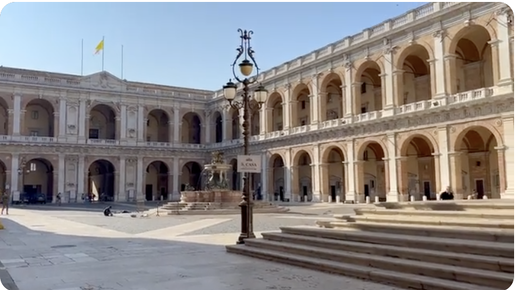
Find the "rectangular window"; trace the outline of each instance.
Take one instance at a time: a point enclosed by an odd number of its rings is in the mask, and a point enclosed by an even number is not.
[[[35,120],[39,119],[39,112],[35,110],[31,111],[31,117],[34,121]]]
[[[28,169],[32,172],[36,171],[36,163],[32,162],[31,164],[30,162],[30,169]]]

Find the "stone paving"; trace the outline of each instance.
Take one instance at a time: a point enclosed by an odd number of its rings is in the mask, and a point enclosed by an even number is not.
[[[8,217],[2,218],[7,230],[0,231],[0,260],[21,290],[90,290],[105,289],[122,290],[188,289],[197,290],[290,290],[319,289],[394,290],[398,288],[345,277],[327,274],[226,253],[223,245],[234,243],[239,233],[227,233],[234,226],[221,226],[238,221],[238,216],[198,217],[157,217],[144,219],[117,217],[112,218],[98,217],[99,213],[40,211],[12,209]],[[312,224],[314,219],[307,217],[268,216],[254,220],[269,224],[275,231],[282,224],[295,221]],[[192,235],[214,227],[225,227],[224,230],[206,230],[204,234]],[[226,233],[209,234],[222,231]],[[129,230],[131,224],[135,229]]]

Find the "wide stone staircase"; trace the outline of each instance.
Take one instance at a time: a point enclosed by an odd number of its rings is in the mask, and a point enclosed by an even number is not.
[[[236,204],[205,202],[194,202],[190,203],[182,202],[170,202],[158,208],[159,210],[159,214],[168,215],[212,215],[235,214],[240,213],[240,207]],[[253,208],[255,213],[282,213],[287,212],[290,210],[272,203],[255,201]],[[156,210],[152,211],[156,213]]]
[[[228,252],[235,253],[327,272],[360,278],[393,285],[408,289],[471,290],[475,289],[484,290],[507,289],[511,286],[514,276],[514,201],[476,200],[455,202],[443,201],[401,203],[379,203],[373,208],[356,208],[354,216],[336,215],[334,220],[317,222],[318,226],[282,227],[280,232],[262,233],[263,238],[247,240],[245,245],[232,245],[226,247]]]

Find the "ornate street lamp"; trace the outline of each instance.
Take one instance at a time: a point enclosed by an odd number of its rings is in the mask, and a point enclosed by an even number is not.
[[[267,90],[260,84],[251,96],[249,90],[249,86],[257,81],[259,72],[258,66],[254,58],[254,52],[250,44],[251,36],[254,32],[245,30],[237,29],[240,34],[241,43],[237,50],[237,55],[232,65],[232,70],[234,78],[238,83],[242,83],[243,86],[242,101],[234,101],[237,94],[237,85],[230,80],[223,88],[224,97],[229,103],[231,107],[238,110],[243,109],[243,119],[244,155],[249,155],[250,115],[261,108],[262,104],[266,101],[268,94]],[[250,190],[249,173],[245,173],[242,197],[242,201],[239,205],[241,208],[241,232],[236,244],[241,244],[245,243],[245,239],[251,238],[255,238],[253,230],[253,203],[250,197]],[[235,71],[235,65],[242,56],[245,58],[238,64],[241,74],[245,77],[240,79]],[[256,76],[253,78],[248,78],[253,72],[253,67],[256,67]],[[252,99],[256,102],[251,102]]]

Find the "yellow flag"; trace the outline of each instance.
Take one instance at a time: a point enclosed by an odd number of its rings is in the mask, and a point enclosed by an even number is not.
[[[104,38],[103,41],[102,39],[96,47],[95,50],[95,54],[97,54],[102,50],[104,49]]]

